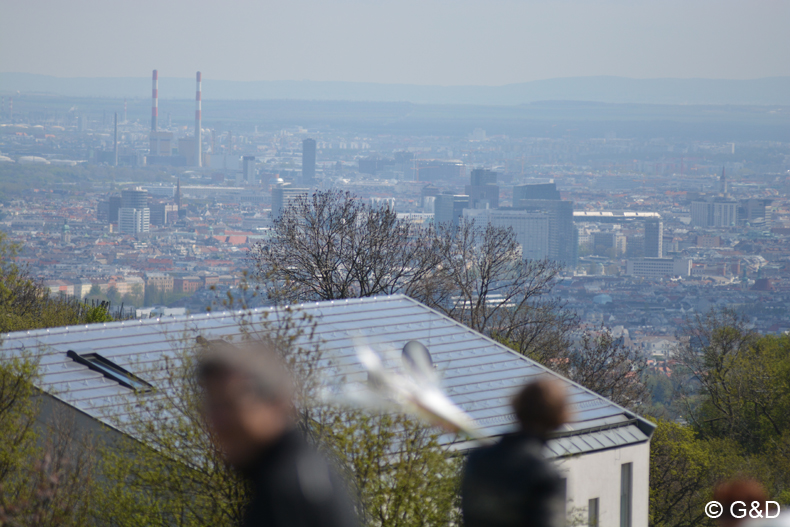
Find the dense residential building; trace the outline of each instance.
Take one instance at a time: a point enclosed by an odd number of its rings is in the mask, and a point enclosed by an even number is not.
[[[153,288],[160,292],[169,293],[174,291],[175,280],[173,276],[163,273],[147,273],[145,276],[145,288]]]
[[[629,276],[658,279],[666,277],[688,277],[691,273],[692,261],[688,259],[676,258],[642,258],[638,259],[628,259],[626,265],[626,274]]]

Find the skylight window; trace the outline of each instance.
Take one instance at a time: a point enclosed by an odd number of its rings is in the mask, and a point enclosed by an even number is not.
[[[152,389],[151,385],[108,359],[96,353],[91,353],[79,354],[74,351],[69,350],[66,355],[73,360],[97,372],[127,388],[138,391],[148,391]]]

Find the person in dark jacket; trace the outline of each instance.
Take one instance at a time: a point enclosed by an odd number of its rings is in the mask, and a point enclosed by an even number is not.
[[[557,527],[565,525],[565,487],[559,473],[552,463],[545,458],[543,452],[548,435],[567,421],[569,416],[564,388],[558,381],[545,378],[527,385],[517,394],[513,401],[514,410],[521,429],[492,445],[479,448],[470,454],[467,461],[462,482],[462,512],[465,527]]]
[[[264,346],[237,346],[221,341],[208,343],[197,369],[198,381],[203,391],[203,414],[215,440],[229,464],[239,471],[249,482],[252,494],[244,516],[243,526],[290,527],[357,527],[357,518],[343,482],[314,448],[310,446],[296,427],[293,416],[291,380],[288,373],[272,350]]]

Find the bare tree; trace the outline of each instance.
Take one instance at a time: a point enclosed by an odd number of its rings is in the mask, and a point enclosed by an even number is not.
[[[398,219],[396,213],[389,207],[374,208],[366,205],[347,192],[332,190],[317,192],[309,197],[302,197],[274,223],[274,236],[265,243],[256,244],[252,251],[257,277],[264,282],[268,296],[278,301],[326,300],[372,296],[407,291],[413,283],[419,282],[436,264],[434,253],[430,249],[427,237],[421,235],[418,228],[406,221]]]
[[[398,219],[390,208],[369,208],[347,192],[329,191],[302,198],[276,222],[272,239],[257,245],[253,251],[256,274],[270,300],[291,302],[361,297],[381,294],[404,293],[472,328],[486,334],[543,363],[551,363],[554,357],[564,357],[570,344],[568,334],[577,324],[576,315],[567,310],[559,299],[549,295],[562,266],[550,260],[525,260],[512,230],[490,225],[481,226],[463,220],[459,226],[443,225],[438,227],[420,228]]]
[[[644,379],[644,375],[647,365],[646,361],[638,351],[626,345],[623,340],[615,337],[607,328],[602,327],[596,331],[584,333],[579,343],[570,350],[566,367],[568,376],[574,381],[591,390],[624,407],[634,409],[644,403],[649,395]]]
[[[440,225],[435,233],[433,248],[441,263],[410,290],[411,296],[480,332],[510,340],[517,339],[525,344],[531,339],[529,328],[537,328],[539,324],[537,318],[544,313],[540,307],[547,307],[545,295],[550,292],[562,266],[550,260],[526,260],[522,257],[521,248],[512,230],[491,225],[479,226],[472,221],[461,220],[458,226]]]

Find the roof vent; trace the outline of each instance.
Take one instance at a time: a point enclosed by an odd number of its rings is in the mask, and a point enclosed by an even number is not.
[[[127,388],[137,391],[151,391],[153,387],[149,384],[125,369],[104,357],[96,353],[91,353],[79,354],[72,350],[68,350],[66,356],[96,372],[97,372]]]

